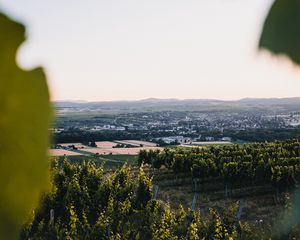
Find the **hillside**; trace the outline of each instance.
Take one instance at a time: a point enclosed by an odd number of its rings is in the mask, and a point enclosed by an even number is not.
[[[54,186],[51,192],[44,196],[40,206],[34,214],[32,219],[23,228],[21,239],[61,238],[68,239],[161,239],[167,240],[192,239],[280,239],[298,239],[299,233],[299,226],[289,225],[289,213],[295,210],[293,204],[293,195],[298,186],[300,178],[300,142],[296,141],[281,142],[240,145],[217,146],[185,149],[179,148],[150,151],[141,151],[138,160],[141,167],[135,166],[129,167],[125,165],[116,171],[104,170],[91,162],[86,162],[82,164],[71,164],[66,160],[60,167],[56,161],[52,161],[52,179]]]
[[[63,101],[53,102],[53,103],[57,110],[66,109],[73,110],[73,111],[81,109],[84,110],[115,110],[113,111],[138,110],[140,111],[145,110],[179,110],[180,108],[184,108],[184,110],[207,110],[228,109],[232,108],[236,109],[251,108],[255,109],[260,108],[265,109],[271,107],[275,109],[277,108],[284,109],[299,109],[300,103],[300,98],[297,97],[293,98],[262,98],[258,99],[254,98],[246,98],[238,100],[232,101],[228,101],[209,99],[187,99],[183,100],[173,99],[157,99],[153,98],[141,100],[131,101],[113,101],[91,102]]]

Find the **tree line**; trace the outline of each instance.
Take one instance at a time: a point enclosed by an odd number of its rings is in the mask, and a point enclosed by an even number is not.
[[[278,191],[297,186],[300,176],[300,142],[297,140],[289,140],[289,141],[266,143],[260,143],[240,145],[217,146],[198,148],[181,148],[145,151],[141,151],[138,158],[139,164],[149,164],[154,168],[160,169],[163,166],[172,171],[176,175],[180,173],[185,173],[196,179],[201,179],[218,178],[225,183],[227,187],[232,187],[236,184],[247,186],[253,186],[257,184],[272,184]]]

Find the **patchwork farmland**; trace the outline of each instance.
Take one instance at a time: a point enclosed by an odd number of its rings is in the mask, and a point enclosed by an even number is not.
[[[94,147],[80,143],[71,143],[59,144],[56,149],[51,149],[49,154],[52,156],[71,156],[84,154],[113,155],[137,155],[142,150],[150,150],[163,149],[157,146],[157,144],[149,142],[144,141],[130,140],[125,140],[123,141],[113,141],[115,142],[107,141],[101,141],[95,142],[96,146]]]
[[[158,147],[156,143],[144,141],[134,140],[116,140],[112,141],[100,141],[94,142],[93,147],[91,143],[75,143],[73,142],[69,143],[57,144],[55,149],[49,149],[49,156],[56,158],[61,162],[66,158],[72,162],[76,162],[81,163],[87,160],[91,160],[98,164],[104,164],[106,169],[115,168],[122,166],[125,162],[131,165],[137,165],[138,155],[141,150],[147,150],[145,151],[156,150],[163,150],[163,147]],[[202,148],[205,146],[215,145],[232,144],[229,142],[193,142],[193,144],[181,144],[181,148]]]

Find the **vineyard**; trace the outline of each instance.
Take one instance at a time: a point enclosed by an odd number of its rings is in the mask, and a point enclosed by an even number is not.
[[[236,186],[247,187],[267,184],[271,184],[276,190],[280,191],[297,186],[297,182],[300,178],[300,143],[297,141],[284,141],[286,142],[262,143],[239,145],[232,145],[217,147],[215,146],[207,148],[193,148],[187,149],[183,148],[169,149],[162,151],[141,151],[139,155],[139,164],[149,164],[156,169],[163,167],[173,172],[176,179],[181,174],[189,175],[195,182],[200,181],[205,181],[212,179],[222,181],[229,192]]]
[[[166,239],[279,239],[298,239],[300,232],[297,226],[282,231],[282,215],[292,209],[291,205],[293,192],[296,188],[300,177],[300,144],[297,140],[284,142],[264,143],[244,145],[213,146],[205,148],[181,148],[167,149],[160,151],[141,151],[138,157],[140,167],[125,165],[116,171],[106,170],[92,162],[86,162],[82,164],[65,162],[60,166],[56,161],[52,161],[52,191],[44,195],[39,207],[24,226],[21,235],[21,239]]]

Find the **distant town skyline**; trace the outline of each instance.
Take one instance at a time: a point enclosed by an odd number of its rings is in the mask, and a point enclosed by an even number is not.
[[[135,100],[151,98],[202,99],[234,100],[245,98],[299,97],[300,84],[300,68],[294,65],[285,57],[276,58],[266,51],[257,51],[257,44],[264,19],[272,1],[268,0],[263,1],[259,0],[248,1],[196,0],[181,1],[177,0],[154,1],[136,0],[117,0],[107,1],[91,0],[87,2],[76,0],[54,0],[48,1],[26,0],[0,0],[0,10],[27,26],[28,40],[19,50],[17,61],[24,68],[31,68],[42,65],[47,75],[51,93],[51,101],[64,100],[106,101],[117,100]]]

